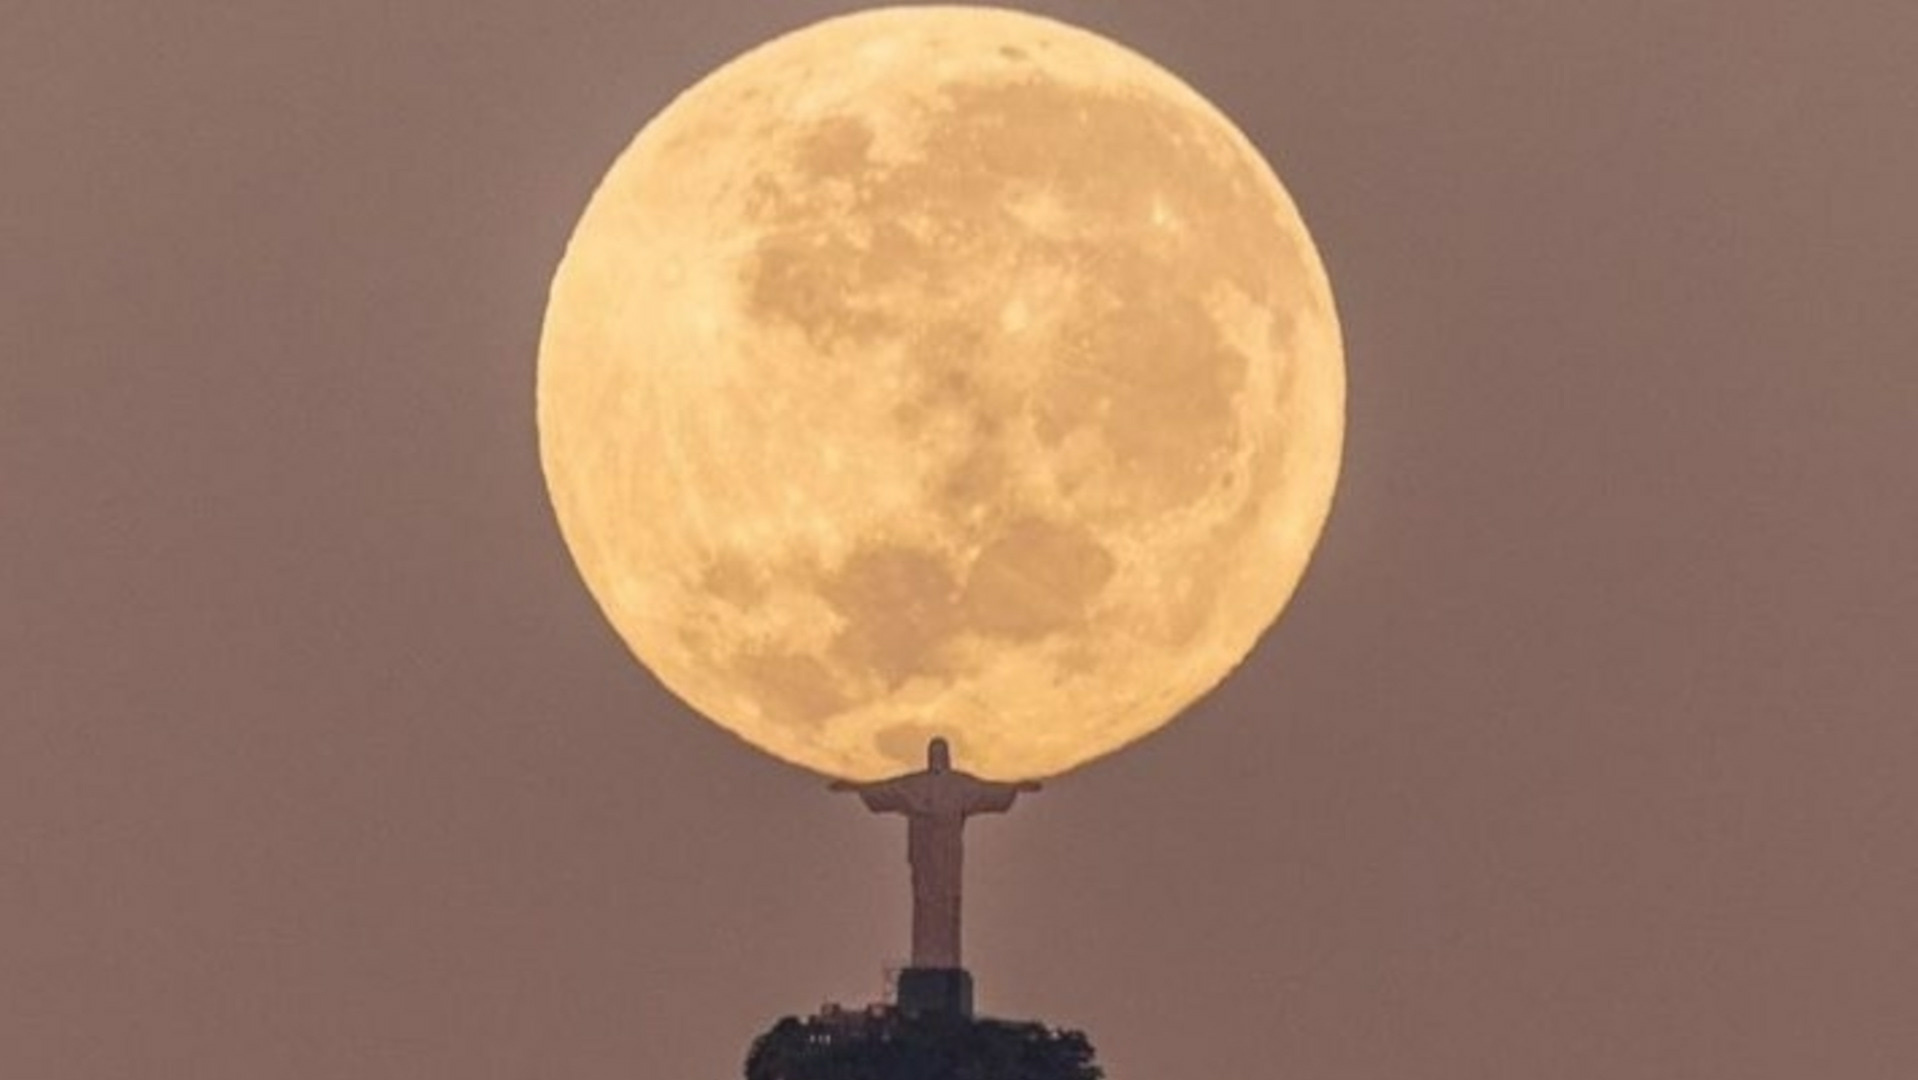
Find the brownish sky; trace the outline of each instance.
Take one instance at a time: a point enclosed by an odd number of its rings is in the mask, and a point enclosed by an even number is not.
[[[1155,55],[1220,103],[1275,160],[1316,230],[1342,301],[1353,389],[1348,468],[1330,534],[1298,604],[1237,678],[1167,733],[975,830],[971,954],[988,1008],[1086,1026],[1121,1080],[1738,1078],[1904,1080],[1918,1074],[1918,555],[1918,210],[1918,5],[1740,0],[1619,4],[1372,0],[1036,3]],[[675,91],[740,48],[844,5],[764,2],[8,0],[0,9],[0,1077],[722,1080],[771,1017],[869,993],[905,935],[900,832],[692,718],[631,662],[576,580],[544,502],[531,419],[535,345],[547,280],[578,210],[612,154]]]

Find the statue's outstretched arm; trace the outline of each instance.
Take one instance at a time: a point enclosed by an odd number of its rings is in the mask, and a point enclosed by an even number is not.
[[[899,813],[907,811],[907,795],[900,781],[893,780],[864,783],[840,779],[829,784],[829,791],[844,793],[849,792],[858,794],[868,809],[876,813]]]
[[[977,781],[967,800],[967,814],[1008,812],[1020,794],[1040,792],[1044,787],[1039,781],[1025,781],[1006,783]]]

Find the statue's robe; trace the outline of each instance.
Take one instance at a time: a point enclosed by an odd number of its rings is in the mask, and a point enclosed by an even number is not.
[[[1008,812],[1022,789],[1018,784],[989,782],[956,770],[928,770],[895,779],[854,787],[868,808],[875,813],[898,813],[908,817],[908,850],[913,892],[913,968],[961,969],[961,904],[963,869],[963,831],[966,818],[975,814]]]

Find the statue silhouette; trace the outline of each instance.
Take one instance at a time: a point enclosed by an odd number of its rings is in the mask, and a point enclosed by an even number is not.
[[[929,742],[927,770],[875,783],[833,782],[831,790],[857,793],[871,812],[904,814],[908,820],[908,857],[911,869],[913,912],[912,968],[952,970],[961,968],[961,905],[963,866],[963,828],[967,816],[1008,811],[1021,793],[1038,792],[1043,785],[1032,781],[1005,783],[987,781],[952,768],[949,746],[942,737]]]

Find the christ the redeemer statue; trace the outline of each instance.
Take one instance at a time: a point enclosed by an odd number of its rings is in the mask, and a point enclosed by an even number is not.
[[[935,738],[929,745],[927,770],[876,783],[833,782],[832,790],[856,792],[871,812],[904,814],[908,820],[908,849],[913,895],[913,935],[911,967],[900,976],[899,1005],[910,1010],[970,1012],[971,982],[961,963],[961,908],[963,865],[963,830],[966,818],[976,814],[1008,812],[1020,794],[1042,789],[1036,781],[1005,783],[986,781],[952,768],[947,741]]]

